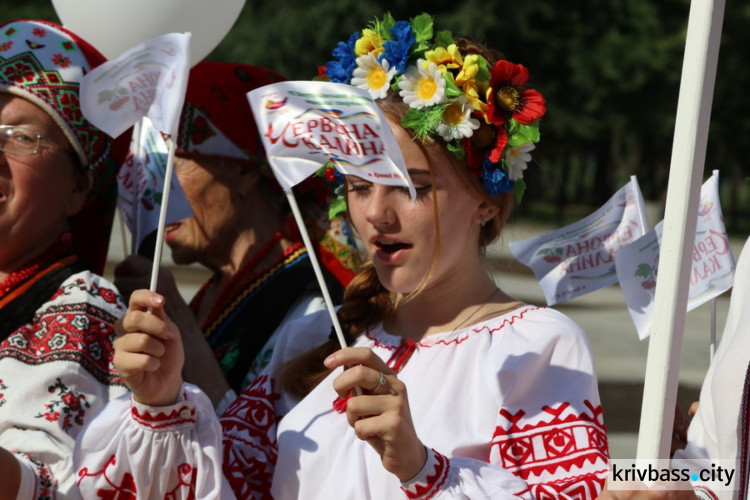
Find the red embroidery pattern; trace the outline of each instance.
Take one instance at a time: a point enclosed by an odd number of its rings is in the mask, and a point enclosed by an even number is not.
[[[125,471],[119,484],[109,477],[107,471],[110,467],[116,465],[116,458],[113,454],[109,460],[102,469],[96,472],[90,473],[87,467],[82,468],[78,473],[79,477],[78,482],[79,487],[85,478],[91,478],[95,481],[102,480],[106,483],[107,487],[102,487],[97,490],[97,498],[104,500],[138,500],[137,486],[131,473]],[[174,500],[178,498],[184,498],[188,500],[196,500],[195,487],[197,476],[197,468],[187,463],[177,465],[177,484],[173,489],[166,492],[163,500]]]
[[[173,500],[185,498],[187,500],[195,500],[196,496],[195,491],[195,486],[197,475],[197,468],[186,463],[182,463],[177,467],[178,477],[178,485],[176,486],[165,495],[165,500]]]
[[[450,462],[448,458],[439,453],[434,450],[430,450],[432,455],[428,460],[434,463],[434,472],[426,478],[426,483],[419,482],[409,489],[402,488],[408,499],[414,499],[427,500],[433,498],[441,489],[447,480],[450,469]]]
[[[570,477],[560,481],[554,481],[542,484],[531,485],[532,498],[539,500],[592,500],[597,498],[603,487],[606,476],[606,472],[603,474],[592,474]]]
[[[132,404],[131,409],[132,418],[141,425],[155,430],[163,428],[172,427],[184,424],[196,422],[195,413],[195,409],[192,402],[185,402],[177,408],[168,413],[160,412],[154,414],[147,411],[140,412],[135,404]]]
[[[457,336],[439,340],[435,342],[427,341],[429,342],[422,341],[415,344],[420,348],[432,348],[440,345],[461,344],[471,336],[483,331],[485,331],[490,334],[494,334],[501,330],[507,326],[513,325],[516,320],[521,320],[529,313],[534,311],[546,309],[545,307],[528,307],[519,312],[513,313],[510,317],[503,320],[500,324],[493,328],[485,325],[475,329],[469,329]],[[368,328],[365,332],[365,336],[373,343],[375,347],[391,350],[398,350],[402,344],[389,346],[381,343],[371,335]]]
[[[279,419],[276,415],[274,405],[280,397],[275,391],[275,380],[266,375],[261,375],[237,398],[222,416],[224,455],[223,466],[224,474],[238,498],[270,499],[271,480],[277,457],[276,426]]]
[[[59,392],[59,398],[45,405],[46,412],[37,414],[35,418],[44,418],[49,421],[59,421],[62,415],[61,428],[67,432],[72,428],[74,423],[79,426],[83,426],[86,413],[85,409],[90,407],[84,394],[77,393],[71,390],[57,377],[57,382],[47,388],[50,393]]]
[[[67,57],[63,55],[58,53],[53,56],[52,60],[53,64],[54,64],[61,67],[62,68],[68,68],[71,63],[70,59]]]
[[[15,359],[29,365],[40,365],[58,361],[70,361],[81,365],[99,382],[108,385],[124,385],[111,363],[113,354],[112,339],[114,335],[114,323],[117,318],[112,313],[112,309],[104,309],[93,303],[91,297],[113,304],[114,311],[125,312],[124,304],[120,301],[118,293],[110,288],[101,287],[96,283],[87,284],[84,279],[77,279],[72,282],[65,283],[54,295],[51,302],[64,295],[77,299],[73,304],[50,304],[33,318],[32,322],[22,326],[8,336],[0,345],[0,357]]]
[[[132,475],[128,472],[124,473],[119,485],[116,485],[114,481],[108,477],[107,470],[110,466],[114,466],[117,462],[114,454],[101,470],[93,473],[89,473],[88,468],[84,467],[78,472],[79,478],[77,484],[80,486],[83,480],[88,477],[93,478],[101,477],[111,488],[100,488],[97,492],[97,497],[107,500],[137,500],[137,489]]]
[[[15,455],[21,460],[23,460],[30,464],[35,471],[36,482],[33,496],[34,500],[53,500],[55,497],[54,492],[57,488],[57,481],[54,480],[46,464],[37,459],[16,451]]]
[[[561,403],[554,408],[546,406],[541,409],[552,418],[547,421],[542,420],[536,423],[520,424],[526,412],[521,410],[513,414],[502,408],[499,415],[507,420],[507,424],[496,428],[492,444],[499,454],[500,466],[528,481],[535,498],[594,499],[602,487],[607,473],[606,462],[608,458],[606,428],[603,423],[601,406],[594,407],[589,401],[584,401],[590,412],[576,413],[569,403]],[[582,474],[576,477],[567,477],[563,480],[532,485],[533,478],[545,473],[560,475],[560,469],[570,473],[573,469],[580,469]],[[601,465],[601,470],[588,468],[591,472],[587,473],[585,467],[587,463]]]
[[[7,400],[5,397],[4,393],[0,393],[0,407],[1,407],[5,404]],[[2,381],[4,380],[0,380],[0,390],[4,391],[8,389],[8,386]]]

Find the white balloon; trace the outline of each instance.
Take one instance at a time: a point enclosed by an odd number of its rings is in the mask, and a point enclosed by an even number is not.
[[[192,67],[209,54],[221,41],[233,26],[246,0],[51,0],[62,25],[90,43],[109,59],[114,59],[127,50],[143,42],[160,35],[176,32],[191,32],[190,63]]]

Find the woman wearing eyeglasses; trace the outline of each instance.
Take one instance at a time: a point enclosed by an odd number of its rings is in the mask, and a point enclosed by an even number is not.
[[[82,116],[78,96],[80,77],[105,59],[88,44],[60,26],[40,21],[17,21],[0,26],[0,174],[0,478],[0,499],[78,498],[71,462],[74,441],[83,426],[107,401],[126,392],[111,363],[113,323],[126,310],[115,287],[98,275],[103,268],[116,198],[115,162],[111,140]]]

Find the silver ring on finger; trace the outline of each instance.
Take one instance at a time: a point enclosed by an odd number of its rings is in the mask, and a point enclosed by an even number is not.
[[[384,373],[379,371],[380,377],[377,383],[376,389],[386,383],[386,378]]]

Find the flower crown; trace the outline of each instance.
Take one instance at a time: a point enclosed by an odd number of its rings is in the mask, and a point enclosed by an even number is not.
[[[395,21],[388,12],[381,21],[375,19],[368,28],[352,34],[346,42],[340,42],[333,52],[334,60],[327,63],[318,78],[351,85],[367,90],[373,99],[385,98],[389,89],[398,93],[410,108],[400,122],[420,139],[430,136],[440,136],[454,155],[467,163],[490,196],[513,190],[518,203],[525,189],[523,173],[531,159],[530,152],[540,137],[538,125],[546,110],[544,98],[537,90],[524,88],[530,75],[524,66],[501,60],[490,68],[485,58],[477,54],[461,55],[450,31],[433,32],[433,18],[428,14],[421,14],[408,21]]]

